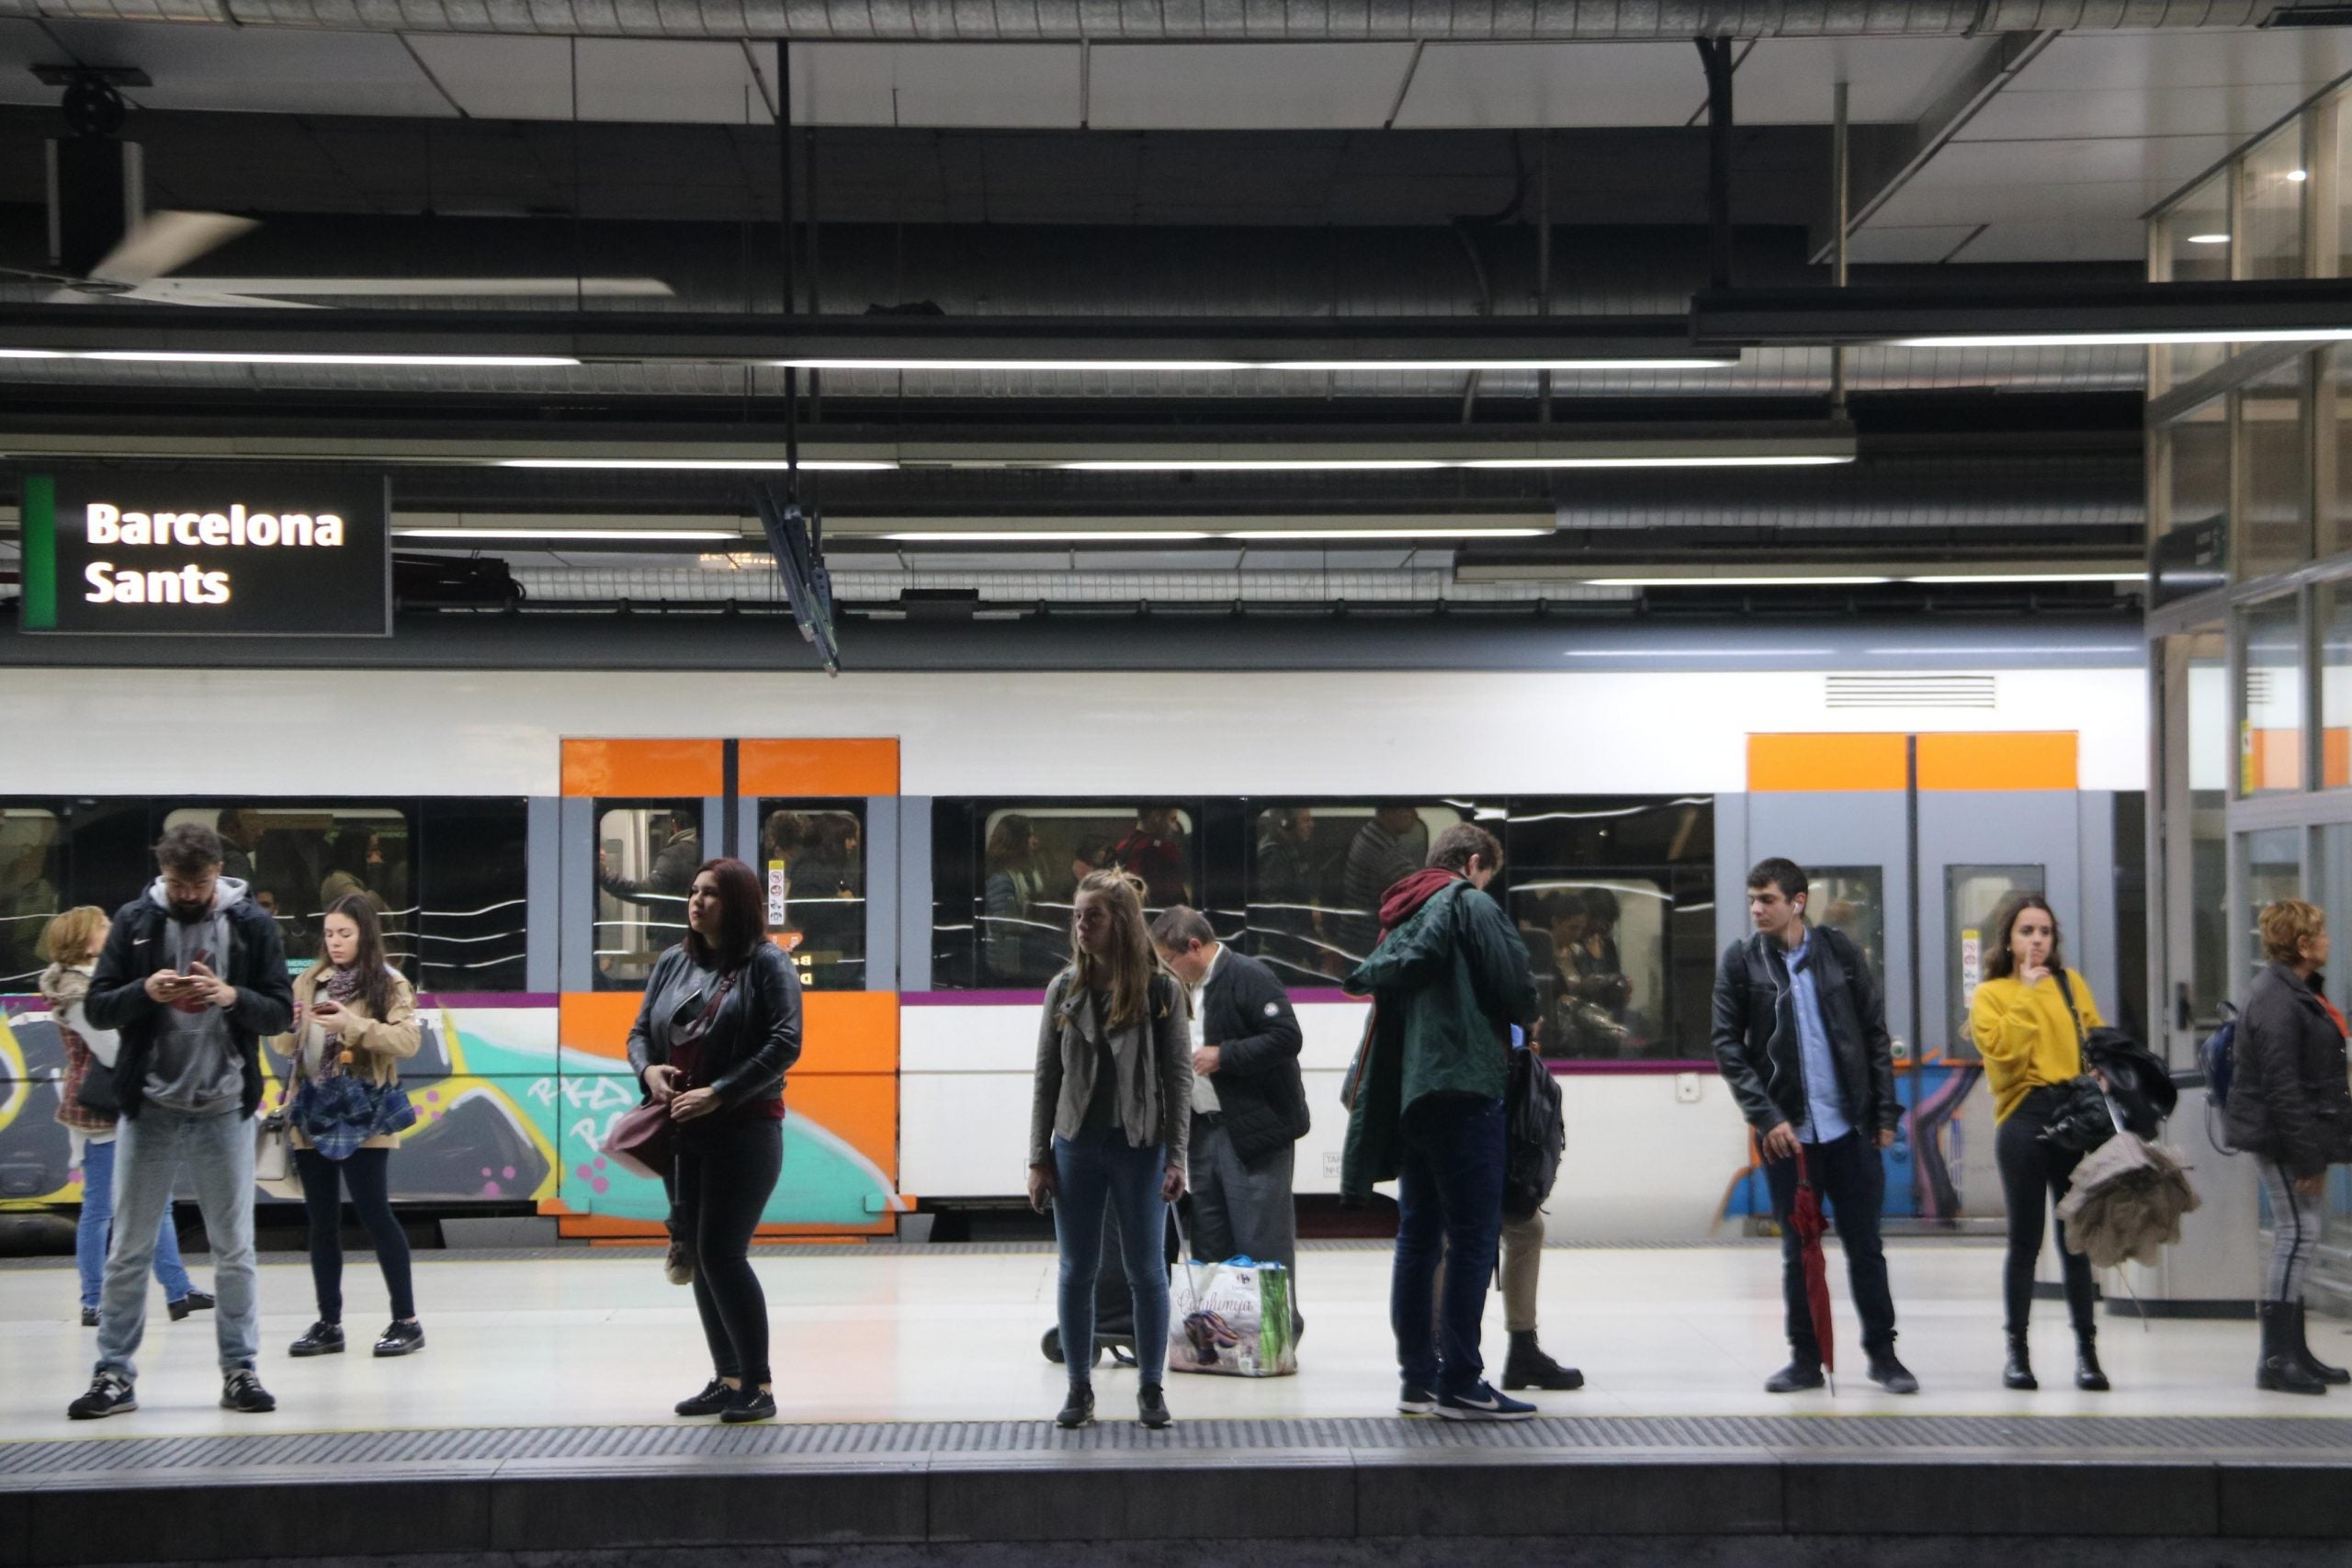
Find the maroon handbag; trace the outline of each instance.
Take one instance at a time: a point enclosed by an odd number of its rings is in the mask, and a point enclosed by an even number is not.
[[[599,1151],[615,1163],[643,1179],[664,1180],[670,1176],[674,1159],[675,1123],[668,1102],[650,1100],[616,1117],[607,1131]],[[692,1067],[699,1065],[699,1045],[741,971],[726,974],[698,1015],[672,1032],[668,1053],[673,1061],[684,1052],[689,1061],[675,1091],[682,1093],[691,1087]]]

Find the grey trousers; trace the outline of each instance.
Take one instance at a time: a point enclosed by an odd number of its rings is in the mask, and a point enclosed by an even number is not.
[[[1296,1222],[1294,1197],[1295,1145],[1286,1145],[1252,1161],[1243,1161],[1220,1122],[1196,1115],[1193,1123],[1188,1175],[1192,1201],[1192,1247],[1196,1260],[1216,1263],[1236,1256],[1281,1264],[1290,1272],[1294,1328],[1303,1326],[1296,1271]]]
[[[220,1370],[252,1367],[259,1349],[254,1217],[254,1123],[232,1106],[224,1113],[194,1118],[152,1102],[119,1124],[116,1153],[113,1235],[102,1287],[96,1368],[135,1379],[135,1356],[143,1337],[148,1279],[158,1232],[178,1173],[185,1168],[192,1182],[212,1254],[218,1307],[214,1323]]]

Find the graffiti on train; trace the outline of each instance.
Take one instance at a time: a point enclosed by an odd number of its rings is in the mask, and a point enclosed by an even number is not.
[[[423,1037],[416,1058],[403,1065],[402,1082],[417,1110],[417,1123],[402,1134],[392,1169],[394,1197],[417,1202],[534,1201],[545,1212],[659,1224],[668,1209],[661,1185],[609,1164],[598,1151],[613,1120],[639,1100],[625,1063],[561,1046],[555,1008],[429,1007],[419,1010]],[[80,1201],[81,1179],[66,1131],[53,1120],[62,1079],[63,1044],[40,998],[0,998],[0,1205],[30,1207]],[[763,1219],[773,1226],[865,1227],[900,1205],[884,1169],[870,1156],[808,1114],[796,1111],[785,1122],[785,1173]],[[265,1051],[266,1100],[276,1101],[285,1060]]]

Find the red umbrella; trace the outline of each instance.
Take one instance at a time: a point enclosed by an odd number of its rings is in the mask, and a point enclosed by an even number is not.
[[[1797,1181],[1789,1223],[1801,1241],[1801,1258],[1812,1322],[1824,1370],[1835,1377],[1834,1327],[1822,1241],[1826,1227],[1819,1194],[1811,1181],[1801,1143],[1797,1153]]]

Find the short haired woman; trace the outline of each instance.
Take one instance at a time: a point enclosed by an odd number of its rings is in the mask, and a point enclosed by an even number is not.
[[[2277,901],[2264,908],[2258,920],[2267,965],[2254,981],[2236,1031],[2233,1075],[2225,1111],[2226,1134],[2238,1149],[2256,1155],[2267,1197],[2275,1235],[2262,1301],[2257,1388],[2311,1395],[2352,1380],[2352,1373],[2320,1361],[2308,1347],[2303,1291],[2322,1232],[2324,1186],[2330,1166],[2352,1162],[2352,1087],[2347,1087],[2345,1017],[2325,997],[2320,967],[2328,958],[2330,941],[2323,911],[2306,901]]]
[[[2042,894],[2011,894],[1996,911],[1984,974],[1970,1008],[1970,1026],[1995,1102],[1995,1154],[2007,1203],[2008,1235],[2004,1274],[2007,1349],[2002,1382],[2007,1388],[2030,1391],[2039,1387],[2030,1364],[2028,1332],[2036,1270],[2051,1208],[2064,1196],[2082,1154],[2043,1141],[2041,1135],[2063,1108],[2064,1085],[2086,1072],[2082,1048],[2086,1031],[2103,1023],[2087,984],[2079,973],[2064,968],[2055,914]],[[2069,1314],[2076,1338],[2075,1387],[2087,1392],[2105,1392],[2110,1385],[2097,1359],[2094,1279],[2089,1258],[2066,1247],[2064,1222],[2058,1224],[2060,1259]]]
[[[673,1407],[681,1416],[717,1416],[730,1424],[775,1418],[765,1298],[747,1252],[781,1172],[784,1077],[801,1053],[801,987],[791,961],[766,935],[764,894],[756,874],[741,861],[725,856],[703,862],[693,877],[686,903],[687,937],[656,961],[628,1042],[628,1058],[650,1102],[669,1105],[674,1128],[673,1224],[692,1255],[694,1292],[714,1371],[706,1388]]]
[[[411,984],[389,963],[379,914],[369,894],[355,891],[335,898],[322,917],[322,957],[294,981],[294,1027],[272,1044],[288,1058],[289,1135],[309,1222],[309,1248],[318,1319],[288,1349],[297,1359],[344,1352],[340,1197],[345,1189],[374,1246],[389,1295],[391,1321],[372,1348],[376,1358],[403,1357],[423,1349],[425,1340],[413,1303],[410,1248],[389,1199],[389,1162],[401,1127],[413,1123],[413,1112],[398,1090],[398,1063],[417,1054],[421,1037]],[[322,1127],[321,1109],[343,1090],[336,1078],[356,1079],[365,1091],[339,1102],[368,1112],[366,1126]]]
[[[1071,960],[1048,987],[1040,1027],[1034,1087],[1028,1188],[1034,1208],[1053,1208],[1059,1257],[1058,1309],[1060,1342],[1065,1348],[1093,1345],[1095,1293],[1106,1209],[1116,1210],[1123,1263],[1135,1302],[1135,1339],[1139,1366],[1138,1416],[1144,1427],[1164,1427],[1170,1422],[1162,1386],[1168,1348],[1169,1287],[1163,1252],[1168,1204],[1183,1195],[1191,1116],[1190,1020],[1182,987],[1159,959],[1145,921],[1140,877],[1117,870],[1098,870],[1081,878],[1074,898]],[[1090,1356],[1070,1353],[1069,1396],[1056,1421],[1064,1429],[1091,1425],[1094,1408]]]
[[[112,926],[103,908],[91,905],[64,910],[48,921],[38,939],[37,955],[47,964],[38,984],[64,1046],[65,1072],[59,1083],[60,1103],[54,1118],[68,1133],[70,1163],[81,1171],[84,1194],[75,1231],[82,1326],[96,1328],[111,1223],[117,1115],[82,1106],[79,1096],[94,1065],[112,1069],[120,1040],[117,1031],[97,1029],[89,1023],[84,1008],[95,965]],[[153,1270],[165,1291],[170,1316],[175,1321],[216,1305],[212,1296],[195,1290],[182,1261],[171,1213],[167,1206],[158,1231]]]

